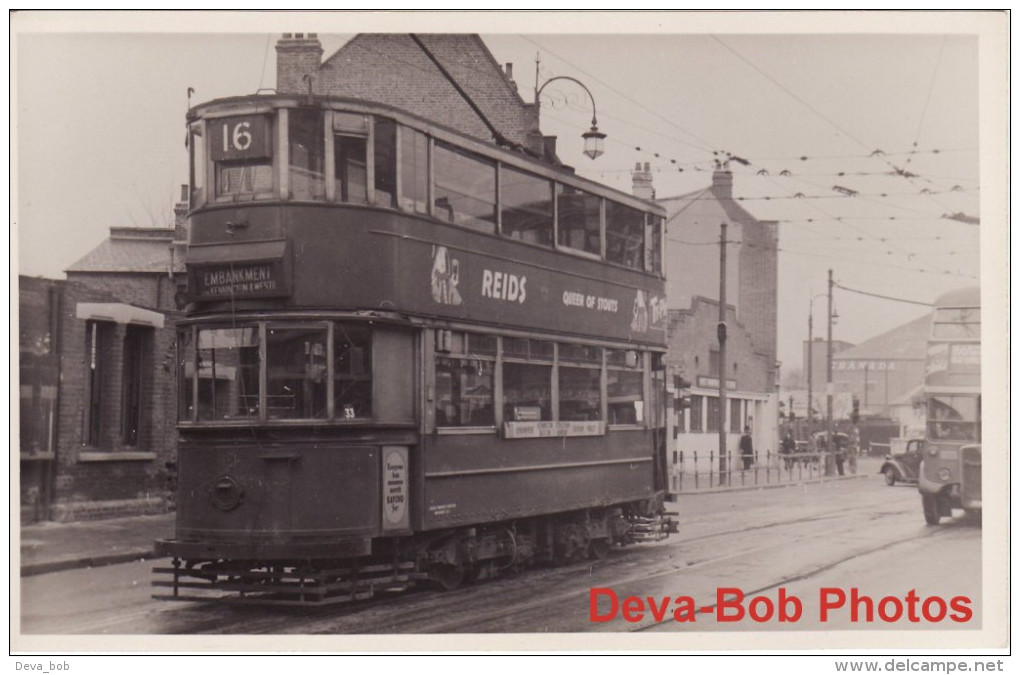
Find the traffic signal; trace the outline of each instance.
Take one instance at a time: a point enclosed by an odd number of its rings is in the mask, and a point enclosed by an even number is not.
[[[691,382],[687,381],[680,375],[674,375],[674,390],[675,388],[674,408],[675,412],[679,413],[691,407],[691,400],[689,390],[692,385]]]

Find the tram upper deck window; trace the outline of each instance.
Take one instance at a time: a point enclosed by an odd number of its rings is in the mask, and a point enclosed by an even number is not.
[[[334,169],[334,197],[342,202],[367,204],[368,186],[367,154],[370,119],[364,115],[336,112],[333,117]]]
[[[558,217],[558,245],[597,256],[601,255],[601,201],[599,197],[567,185],[558,185],[556,194]]]
[[[495,233],[496,229],[496,167],[492,161],[469,155],[456,149],[437,142],[434,147],[434,205],[433,214],[438,218],[485,232]]]
[[[220,420],[257,417],[259,413],[259,327],[249,326],[198,329],[197,356],[190,368],[184,363],[183,373],[185,378],[184,389],[190,391],[190,378],[198,377],[197,420]]]
[[[272,126],[268,115],[243,115],[214,119],[207,122],[208,146],[215,169],[216,193],[214,198],[218,201],[235,201],[272,198],[274,186],[272,159]]]
[[[615,263],[636,269],[644,270],[645,240],[645,213],[612,201],[606,201],[606,260]]]
[[[500,169],[500,186],[501,232],[510,238],[551,247],[553,238],[553,224],[552,183],[548,180],[519,171],[504,165]]]
[[[288,114],[289,160],[290,184],[291,196],[298,200],[322,200],[325,196],[325,185],[323,129],[322,112],[317,109],[290,109]]]
[[[373,140],[374,152],[374,177],[375,203],[380,206],[393,207],[397,206],[397,167],[396,163],[397,125],[394,121],[385,119],[376,119],[375,123]]]
[[[645,214],[646,221],[645,246],[645,270],[655,274],[660,274],[662,270],[662,234],[663,218],[649,214]]]
[[[266,386],[266,416],[271,419],[302,419],[325,418],[327,414],[327,332],[325,326],[301,328],[269,326],[266,332]]]
[[[980,338],[980,308],[975,306],[970,308],[940,308],[935,310],[932,332],[932,337],[947,339],[975,339]]]
[[[418,213],[428,213],[428,138],[422,133],[407,127],[400,127],[399,132],[400,161],[399,172],[401,183],[400,193],[398,201],[401,208],[407,211]]]

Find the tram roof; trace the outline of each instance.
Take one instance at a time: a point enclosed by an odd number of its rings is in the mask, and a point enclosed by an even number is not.
[[[948,292],[938,297],[933,305],[936,307],[969,307],[980,306],[980,287],[975,286]]]
[[[478,153],[506,164],[554,180],[585,189],[592,193],[664,217],[668,212],[659,203],[642,199],[630,194],[577,175],[571,167],[551,163],[521,149],[513,150],[480,141],[446,125],[387,104],[353,98],[315,95],[275,94],[271,95],[248,95],[216,99],[199,104],[188,110],[187,119],[193,121],[203,116],[218,117],[232,115],[265,113],[270,111],[261,107],[269,105],[272,109],[307,106],[311,104],[327,108],[367,114],[377,114],[392,118],[405,125],[429,134],[440,140],[453,143],[466,150]]]

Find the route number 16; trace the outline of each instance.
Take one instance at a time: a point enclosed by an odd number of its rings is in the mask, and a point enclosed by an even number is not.
[[[234,124],[231,131],[229,124],[224,124],[222,128],[222,149],[224,153],[229,153],[233,151],[244,151],[249,149],[252,144],[251,123],[247,121]]]

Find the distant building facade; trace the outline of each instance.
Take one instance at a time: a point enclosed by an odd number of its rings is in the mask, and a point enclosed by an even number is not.
[[[673,418],[674,465],[689,461],[694,452],[704,457],[718,450],[718,433],[720,426],[727,431],[727,450],[736,458],[738,440],[745,426],[751,429],[755,449],[762,463],[767,453],[776,453],[778,441],[777,349],[778,227],[776,222],[758,220],[733,198],[733,174],[725,167],[715,170],[710,187],[682,196],[656,199],[668,212],[665,250],[669,323],[668,369],[690,383],[691,407]],[[721,363],[718,338],[720,275],[720,223],[727,223],[726,308],[727,339],[725,363]],[[634,194],[654,195],[648,165],[637,166],[633,174]],[[720,377],[726,378],[726,406],[720,411],[718,391]]]

